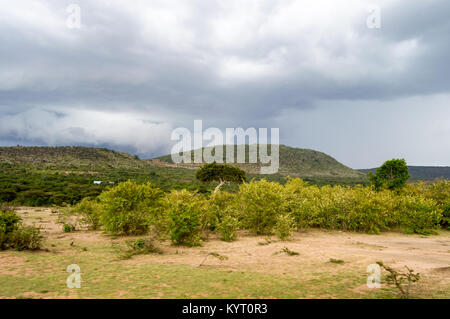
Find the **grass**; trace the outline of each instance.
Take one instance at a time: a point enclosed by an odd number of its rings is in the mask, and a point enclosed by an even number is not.
[[[301,262],[301,266],[285,273],[276,273],[233,265],[233,258],[227,258],[229,246],[218,241],[213,251],[193,248],[175,248],[168,245],[162,247],[163,255],[140,255],[124,261],[113,244],[125,245],[128,238],[104,236],[101,232],[83,231],[72,233],[65,233],[61,231],[45,238],[44,247],[49,251],[0,251],[0,298],[184,298],[346,298],[399,298],[396,290],[385,285],[380,289],[367,289],[366,284],[367,277],[366,265],[355,264],[350,260],[340,267],[335,267],[330,264],[334,262],[311,265],[306,258],[276,257],[288,259],[292,262]],[[450,298],[450,285],[446,286],[424,277],[412,293],[412,297],[425,298]],[[81,289],[67,289],[66,280],[70,274],[65,271],[70,264],[78,264],[81,269]],[[190,265],[177,262],[178,258],[187,254],[200,262]],[[256,239],[252,244],[260,252],[274,249],[272,245],[258,246]],[[296,252],[285,247],[281,252],[294,256]],[[160,258],[169,256],[173,262],[160,262]],[[203,259],[202,267],[198,266]]]
[[[22,298],[63,298],[67,297],[76,298],[297,298],[337,296],[343,298],[361,297],[352,291],[351,287],[361,285],[365,279],[364,274],[359,276],[354,273],[342,273],[338,274],[318,273],[315,278],[306,280],[293,276],[284,276],[201,267],[195,267],[184,265],[132,264],[117,260],[116,256],[103,247],[96,245],[89,248],[89,252],[81,254],[61,255],[50,253],[30,253],[2,252],[1,256],[7,255],[26,256],[28,265],[15,274],[0,274],[0,296]],[[81,289],[70,289],[65,286],[68,274],[65,270],[70,263],[77,263],[81,266],[82,285]]]
[[[63,254],[57,251],[63,247],[67,247],[68,243],[60,242],[56,251],[44,252],[24,252],[8,251],[0,252],[0,259],[8,256],[25,259],[22,267],[6,266],[0,277],[0,297],[27,298],[185,298],[351,298],[396,298],[395,290],[387,288],[358,292],[355,288],[365,285],[366,278],[365,269],[344,269],[337,271],[326,270],[314,272],[307,277],[296,273],[279,275],[247,271],[239,271],[221,268],[149,263],[132,263],[119,259],[114,249],[104,243],[93,243],[88,246],[86,251],[81,251],[77,248]],[[80,289],[69,289],[66,285],[67,274],[66,269],[69,264],[77,264],[81,267],[82,285]],[[450,298],[450,291],[436,291],[432,297],[443,298]]]

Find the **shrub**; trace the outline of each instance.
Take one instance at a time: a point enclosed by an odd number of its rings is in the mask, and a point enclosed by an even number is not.
[[[26,250],[36,250],[41,248],[42,236],[40,233],[40,229],[32,226],[23,226],[21,225],[10,234],[9,244],[10,248],[13,248],[19,251]]]
[[[21,220],[17,213],[7,210],[9,211],[0,211],[0,250],[8,249],[10,244],[10,239],[11,233],[15,231],[20,225]]]
[[[407,266],[405,266],[406,270],[405,272],[401,272],[394,269],[388,266],[384,265],[384,263],[378,260],[377,264],[388,272],[388,274],[386,277],[386,283],[394,287],[399,291],[400,297],[405,299],[410,297],[410,289],[413,284],[419,281],[421,277],[419,273],[414,273],[413,269],[411,269]]]
[[[162,253],[161,249],[156,246],[155,241],[153,238],[139,238],[134,241],[127,241],[126,244],[128,248],[122,255],[121,257],[124,259],[128,259],[132,257],[132,256],[144,254],[151,254],[153,253],[162,254]]]
[[[441,226],[444,228],[450,229],[450,200],[445,206],[444,204],[442,215]]]
[[[228,215],[223,218],[218,225],[217,230],[221,235],[222,240],[230,242],[235,240],[236,238],[236,232],[239,228],[240,224],[238,218]]]
[[[19,225],[21,221],[21,219],[17,214],[16,212],[12,211],[0,211],[0,227],[3,231],[6,234],[10,233],[16,229]]]
[[[434,229],[438,228],[442,218],[442,212],[433,200],[420,197],[408,196],[401,197],[401,204],[399,208],[400,212],[400,219],[401,225],[405,230],[407,232],[412,233],[416,233],[425,235],[433,233]]]
[[[105,230],[114,234],[133,235],[144,234],[148,232],[150,226],[155,220],[156,212],[160,206],[160,202],[163,192],[157,188],[153,187],[150,183],[143,184],[139,184],[129,181],[120,184],[103,192],[99,197],[102,213],[100,220],[104,226]]]
[[[275,228],[275,232],[278,238],[282,240],[284,240],[291,236],[291,235],[295,228],[295,220],[293,216],[289,215],[285,214],[287,215],[278,215],[276,221]]]
[[[315,226],[317,227],[321,226],[323,222],[320,217],[321,197],[322,197],[321,189],[316,186],[308,186],[308,183],[298,178],[295,178],[288,181],[285,186],[285,199],[287,207],[287,210],[294,218],[297,229],[304,229]]]
[[[63,227],[63,232],[67,233],[75,231],[76,227],[74,225],[70,224],[64,224]]]
[[[236,194],[225,192],[219,191],[211,195],[207,203],[207,208],[204,215],[203,214],[202,225],[203,229],[207,229],[213,231],[220,225],[225,217],[230,216],[239,219],[238,212],[236,208]]]
[[[388,230],[392,227],[398,224],[396,212],[396,201],[395,194],[390,191],[383,191],[375,192],[372,188],[362,187],[356,187],[356,188],[346,190],[351,193],[350,198],[347,199],[350,204],[342,215],[340,229],[354,231],[361,231],[376,234],[383,230]]]
[[[82,224],[86,225],[89,229],[93,230],[97,230],[101,224],[100,220],[102,211],[100,204],[96,201],[85,197],[82,201],[73,207],[72,212],[80,216],[80,220]]]
[[[284,190],[283,186],[275,182],[269,182],[264,179],[257,181],[253,181],[240,185],[238,196],[239,209],[242,211],[244,226],[256,234],[272,234],[276,223],[276,219],[279,214],[286,214],[286,203],[284,199]]]
[[[168,220],[168,227],[171,239],[174,244],[192,246],[200,244],[201,234],[201,221],[206,207],[205,202],[198,194],[184,190],[178,191],[174,190],[165,196],[164,205]]]

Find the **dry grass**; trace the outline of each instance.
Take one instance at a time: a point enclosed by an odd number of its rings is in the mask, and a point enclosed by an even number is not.
[[[82,230],[64,234],[61,225],[57,223],[57,216],[48,209],[18,208],[25,223],[41,226],[45,237],[44,245],[47,251],[32,252],[0,251],[0,297],[5,298],[390,298],[395,297],[393,290],[386,287],[379,289],[369,289],[365,284],[367,276],[366,267],[380,259],[390,266],[399,268],[406,265],[421,273],[422,278],[412,293],[413,297],[436,298],[450,298],[450,252],[450,231],[441,232],[439,236],[426,237],[393,233],[378,235],[314,230],[295,234],[288,243],[274,240],[268,245],[261,245],[265,238],[252,236],[245,232],[240,233],[237,241],[229,243],[212,238],[201,246],[192,248],[172,246],[168,241],[160,243],[163,254],[137,255],[128,260],[122,260],[114,247],[125,246],[126,241],[137,237],[109,237],[98,231]],[[66,284],[67,274],[66,269],[69,264],[80,264],[82,275],[82,289],[67,289]],[[286,254],[274,254],[286,248],[301,255],[292,257]],[[346,260],[341,264],[332,263],[329,259]]]

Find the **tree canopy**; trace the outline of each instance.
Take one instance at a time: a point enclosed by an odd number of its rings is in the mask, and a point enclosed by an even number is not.
[[[246,173],[241,169],[235,166],[227,164],[217,164],[216,162],[204,164],[196,173],[196,178],[203,182],[217,181],[219,184],[216,188],[214,192],[217,192],[219,188],[228,182],[241,183],[246,180]]]
[[[391,159],[393,160],[386,161],[381,167],[377,168],[375,175],[371,173],[368,174],[369,179],[376,189],[385,188],[393,190],[397,190],[402,188],[406,183],[410,176],[407,165],[405,159]]]

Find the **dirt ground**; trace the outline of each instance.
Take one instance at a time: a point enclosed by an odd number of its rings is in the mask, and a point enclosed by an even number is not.
[[[425,236],[390,232],[374,235],[336,231],[310,230],[303,232],[297,232],[289,241],[281,241],[274,237],[253,236],[245,232],[240,233],[236,241],[229,243],[211,237],[199,247],[179,247],[170,245],[169,241],[162,242],[160,245],[164,253],[160,255],[139,255],[123,262],[129,265],[160,264],[186,265],[197,267],[208,267],[224,269],[231,271],[248,271],[276,275],[292,274],[297,277],[310,276],[315,273],[331,271],[337,267],[342,270],[366,269],[367,266],[379,261],[399,269],[406,265],[429,278],[443,287],[450,285],[450,231],[441,231],[439,235]],[[82,230],[71,233],[63,233],[61,224],[57,224],[58,216],[56,209],[20,207],[16,209],[26,224],[41,226],[45,239],[44,246],[53,249],[51,243],[66,242],[74,242],[79,246],[104,243],[109,247],[114,243],[119,244],[131,238],[107,236],[100,231],[90,231]],[[10,265],[19,266],[25,262],[18,256],[0,256],[0,274],[14,274]],[[299,254],[294,257],[282,252],[285,247]],[[330,259],[343,260],[341,264],[331,263]],[[63,248],[57,248],[59,253],[64,253]],[[3,269],[6,264],[10,266],[7,271]]]
[[[288,241],[281,241],[274,237],[258,237],[242,232],[236,241],[230,243],[211,238],[200,247],[175,247],[167,243],[161,245],[167,254],[160,255],[138,256],[132,262],[142,262],[173,263],[191,265],[198,265],[202,264],[224,266],[231,268],[275,273],[288,272],[306,265],[313,266],[318,263],[329,262],[329,258],[340,259],[347,263],[367,265],[380,259],[393,266],[399,266],[408,265],[417,271],[429,273],[436,272],[450,274],[450,232],[442,232],[438,235],[432,236],[410,235],[391,232],[374,235],[337,231],[309,230],[305,232],[297,233]],[[68,234],[61,233],[61,225],[57,223],[57,211],[47,208],[32,208],[20,207],[17,211],[24,219],[25,223],[41,226],[45,237],[58,239],[62,237],[83,242],[108,242],[112,240],[98,231],[81,231]],[[275,259],[271,257],[278,254],[284,247],[299,253],[302,258],[290,258],[286,255],[280,254],[279,258]],[[227,257],[226,261],[208,256],[211,252]]]

